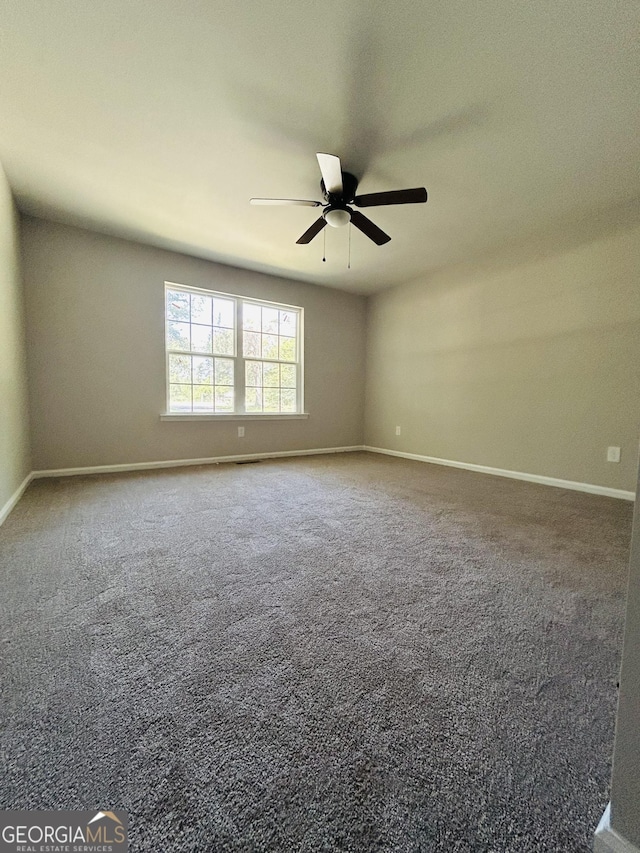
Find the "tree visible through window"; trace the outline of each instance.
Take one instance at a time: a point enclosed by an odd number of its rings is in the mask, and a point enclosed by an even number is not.
[[[293,414],[302,412],[302,308],[244,298],[232,295],[167,284],[165,294],[167,373],[167,411],[171,413],[210,414]]]

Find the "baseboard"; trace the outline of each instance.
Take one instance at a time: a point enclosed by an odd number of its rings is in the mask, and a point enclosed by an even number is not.
[[[32,472],[31,477],[36,478],[43,478],[73,476],[100,473],[112,473],[178,467],[196,466],[274,458],[329,454],[350,452],[363,450],[363,446],[347,446],[343,447],[320,448],[233,455],[192,459],[166,460],[146,462],[69,468],[40,470]]]
[[[264,459],[365,451],[463,469],[568,489],[633,501],[636,497],[633,492],[578,482],[473,464],[363,445],[325,448],[319,448],[198,458],[194,459],[162,460],[148,462],[40,470],[32,471],[0,511],[0,524],[4,521],[21,496],[30,481],[37,478],[62,477],[102,473],[109,473],[217,464]]]
[[[618,834],[610,825],[610,802],[607,806],[594,835],[594,840],[593,849],[594,853],[640,853],[639,848]]]
[[[378,447],[364,446],[365,451],[377,453],[435,464],[458,468],[509,478],[521,480],[551,486],[632,501],[636,500],[633,492],[585,483],[503,469],[416,454],[408,453]]]
[[[23,493],[33,478],[33,471],[27,475],[23,481],[13,494],[0,510],[0,526],[4,522],[21,497]]]

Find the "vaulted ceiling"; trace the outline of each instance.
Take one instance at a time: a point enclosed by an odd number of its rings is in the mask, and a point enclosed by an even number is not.
[[[567,235],[622,224],[640,216],[640,130],[638,106],[638,30],[640,7],[635,0],[482,0],[392,0],[265,0],[105,0],[19,0],[0,8],[0,157],[21,210],[231,264],[364,293],[517,247],[546,241],[550,247]],[[379,248],[353,228],[351,238],[351,269],[347,268],[349,228],[327,229],[306,247],[294,242],[318,215],[311,207],[250,207],[250,196],[321,197],[316,152],[338,153],[345,168],[359,176],[361,193],[424,185],[430,191],[428,204],[369,209],[367,213],[393,240]],[[327,261],[321,262],[325,232]]]

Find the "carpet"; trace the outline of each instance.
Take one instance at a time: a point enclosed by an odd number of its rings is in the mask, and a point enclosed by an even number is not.
[[[352,851],[493,851],[586,851],[607,801],[632,512],[628,502],[366,453],[34,481],[0,531],[2,684],[0,808],[126,808],[133,851]]]

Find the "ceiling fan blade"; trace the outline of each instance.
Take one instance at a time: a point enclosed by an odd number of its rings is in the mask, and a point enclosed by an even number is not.
[[[320,216],[295,243],[299,244],[308,244],[327,224],[324,218]]]
[[[289,205],[313,207],[322,206],[322,203],[318,201],[297,199],[283,199],[261,198],[252,198],[249,200],[251,205]]]
[[[352,211],[351,216],[351,222],[377,245],[382,245],[390,241],[391,237],[384,232],[369,219],[358,211]]]
[[[426,203],[428,197],[426,188],[413,188],[408,189],[367,194],[356,196],[353,202],[357,207],[364,207],[401,204],[418,203]]]
[[[317,157],[326,191],[333,195],[341,195],[343,191],[342,171],[339,157],[333,155],[321,153],[317,153]]]

